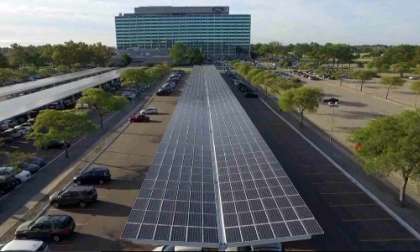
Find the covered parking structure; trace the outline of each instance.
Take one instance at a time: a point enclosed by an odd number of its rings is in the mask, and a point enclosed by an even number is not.
[[[112,68],[105,67],[99,67],[72,73],[65,74],[36,80],[3,87],[0,87],[0,98],[3,99],[9,97],[18,96],[23,93],[24,94],[28,92],[34,92],[38,90],[66,83],[66,82],[75,81],[84,78],[99,74],[112,70]]]
[[[71,82],[69,83],[47,89],[41,91],[18,97],[0,102],[0,122],[22,115],[24,115],[32,111],[43,107],[54,102],[67,98],[79,93],[88,88],[95,87],[105,84],[119,82],[120,74],[119,70],[114,70],[98,75]]]

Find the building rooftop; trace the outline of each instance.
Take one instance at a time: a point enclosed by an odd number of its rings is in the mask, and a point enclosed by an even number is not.
[[[229,6],[197,6],[193,7],[179,6],[145,6],[143,7],[139,7],[135,8],[135,14],[144,15],[179,15],[200,14],[223,15],[229,15]]]

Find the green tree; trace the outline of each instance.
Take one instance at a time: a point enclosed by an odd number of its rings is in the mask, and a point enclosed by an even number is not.
[[[0,68],[5,68],[9,66],[8,60],[6,56],[2,53],[0,51]]]
[[[132,61],[132,59],[129,55],[125,53],[125,54],[122,55],[122,59],[124,66],[125,66],[129,65]]]
[[[98,115],[100,122],[100,126],[102,130],[104,126],[103,123],[104,116],[109,113],[115,111],[121,110],[127,103],[126,97],[119,96],[115,96],[108,92],[107,92],[100,88],[91,88],[83,91],[82,96],[79,100],[80,103],[85,104]]]
[[[391,88],[397,86],[402,86],[405,82],[405,80],[399,77],[391,76],[385,76],[387,77],[382,77],[381,82],[383,84],[387,86],[386,100],[387,98],[388,100],[389,93]]]
[[[416,81],[412,83],[410,87],[413,92],[416,93],[417,96],[420,96],[420,81]],[[415,108],[417,108],[417,100],[415,103]]]
[[[410,178],[416,178],[420,173],[420,111],[406,111],[399,115],[385,117],[374,120],[369,123],[367,127],[360,129],[353,133],[351,140],[358,145],[357,154],[364,163],[364,167],[368,173],[374,173],[384,175],[388,175],[395,172],[400,174],[403,181],[400,190],[400,194],[399,201],[403,206],[405,201],[405,195],[407,183]]]
[[[355,79],[360,80],[360,92],[364,91],[363,90],[363,87],[366,81],[371,80],[376,74],[375,72],[368,70],[357,70],[352,73],[352,77]]]
[[[146,69],[127,69],[121,73],[121,77],[122,85],[127,87],[136,88],[140,87],[141,85],[145,85],[148,79],[148,76],[145,70]]]
[[[190,52],[191,54],[189,55],[191,64],[195,65],[199,65],[203,63],[205,58],[200,49],[196,48]]]
[[[409,64],[405,62],[400,62],[402,63],[397,63],[390,66],[392,72],[397,73],[399,73],[401,78],[403,78],[405,73],[409,72],[410,68],[410,66]]]
[[[189,61],[187,53],[188,47],[185,45],[180,43],[176,43],[170,50],[170,56],[172,64],[176,66],[187,65],[189,64]]]
[[[300,116],[300,124],[303,124],[304,115],[304,111],[315,112],[319,106],[319,103],[322,96],[321,89],[312,87],[303,86],[303,87],[291,89],[284,92],[279,98],[279,104],[280,108],[286,111],[290,111],[296,109]]]
[[[44,110],[39,113],[33,126],[33,130],[29,136],[33,140],[36,147],[41,148],[47,145],[52,141],[63,141],[65,148],[65,154],[68,159],[69,156],[68,145],[73,141],[83,136],[96,129],[95,125],[88,117],[86,113],[77,113],[73,111],[65,110],[60,111],[58,110]]]

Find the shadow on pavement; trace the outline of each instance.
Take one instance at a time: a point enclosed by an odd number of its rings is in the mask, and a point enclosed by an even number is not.
[[[107,216],[117,216],[126,217],[130,213],[131,207],[130,207],[116,203],[98,200],[97,202],[92,203],[87,206],[87,209],[82,208],[75,206],[76,207],[61,208],[64,210],[69,212],[78,213],[86,213],[87,210],[89,210],[89,214],[96,216],[96,215]]]
[[[367,105],[363,103],[359,102],[342,101],[341,101],[340,100],[340,105],[348,106],[357,107],[366,107]]]

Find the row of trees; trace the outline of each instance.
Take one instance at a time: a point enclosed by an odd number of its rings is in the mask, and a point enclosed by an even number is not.
[[[404,73],[412,72],[416,72],[420,74],[420,46],[409,45],[387,46],[374,45],[372,46],[353,46],[345,44],[339,44],[327,43],[323,45],[316,43],[302,43],[283,45],[277,42],[272,42],[267,44],[257,44],[252,46],[251,54],[253,58],[263,58],[271,60],[282,59],[285,65],[290,66],[292,61],[298,61],[301,67],[305,65],[310,68],[317,69],[324,64],[334,69],[343,68],[344,64],[350,64],[356,62],[355,60],[361,58],[370,58],[371,62],[366,66],[381,72],[392,72],[399,73],[402,78]]]
[[[12,44],[10,48],[5,48],[0,51],[0,86],[28,80],[32,77],[36,76],[42,78],[57,74],[61,74],[79,70],[88,66],[106,66],[114,53],[114,50],[99,43],[89,45],[82,42],[77,43],[70,41],[63,44],[54,45],[30,46],[25,47],[17,44]]]
[[[161,79],[170,72],[170,67],[165,64],[160,64],[150,68],[144,68],[136,69],[134,68],[125,70],[121,75],[121,81],[124,86],[134,88],[138,88],[144,85],[150,85]]]
[[[53,45],[49,44],[40,46],[23,46],[16,44],[12,44],[10,48],[6,48],[0,58],[0,67],[19,68],[25,66],[33,66],[38,67],[54,65],[55,66],[63,65],[69,67],[76,65],[85,66],[89,65],[100,66],[105,66],[108,62],[114,52],[111,48],[101,44],[102,43],[88,44],[81,42],[77,42],[69,41],[62,44]]]
[[[355,57],[355,49],[349,45],[343,44],[326,43],[324,46],[317,43],[303,43],[283,45],[277,42],[272,42],[267,44],[257,44],[252,46],[252,56],[255,58],[264,58],[273,59],[281,57],[282,58],[294,58],[300,60],[307,58],[311,60],[314,68],[316,68],[323,64],[332,64],[332,67],[337,67],[341,64],[347,64],[352,62]]]
[[[238,62],[233,65],[234,69],[244,78],[248,81],[255,86],[259,87],[274,95],[280,95],[284,91],[292,88],[296,88],[302,85],[298,79],[293,79],[291,80],[282,78],[273,74],[272,72],[265,70],[256,68],[248,64]]]
[[[300,124],[302,125],[304,117],[304,112],[308,111],[311,112],[315,112],[319,105],[322,95],[322,91],[318,88],[302,86],[302,84],[296,80],[289,80],[274,75],[269,71],[254,68],[248,64],[242,63],[235,63],[234,68],[238,73],[253,85],[261,88],[272,95],[279,97],[279,104],[280,108],[286,111],[291,111],[296,110],[300,117]]]
[[[205,59],[205,57],[201,50],[197,48],[192,48],[185,45],[181,43],[176,43],[170,50],[170,56],[172,65],[177,66],[198,65],[203,63]]]

